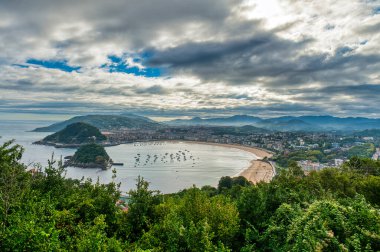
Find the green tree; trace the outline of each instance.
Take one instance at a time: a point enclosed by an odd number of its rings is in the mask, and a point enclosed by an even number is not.
[[[284,245],[285,250],[300,251],[378,251],[380,248],[380,213],[367,203],[362,196],[352,200],[345,200],[341,202],[334,200],[327,200],[317,201],[310,205],[301,215],[294,219],[293,223],[290,227],[287,235],[287,239]]]
[[[156,209],[158,220],[149,232],[145,233],[140,241],[141,246],[146,249],[159,248],[163,251],[208,251],[225,250],[232,244],[239,228],[239,219],[238,212],[235,205],[226,197],[222,195],[210,198],[203,192],[195,187],[186,191],[182,197],[174,197],[170,198],[165,202],[159,205]]]
[[[21,199],[23,195],[27,193],[30,181],[30,174],[25,173],[25,166],[19,163],[22,156],[23,149],[20,145],[15,145],[13,140],[7,141],[0,146],[0,209],[1,213],[0,217],[1,225],[1,229],[3,230],[9,225],[8,221],[8,217],[13,207],[14,209],[19,204],[21,204]]]
[[[130,241],[137,241],[138,239],[143,233],[148,231],[154,217],[154,206],[159,203],[158,191],[154,191],[149,189],[149,183],[139,176],[137,180],[136,190],[129,190],[130,199],[129,204],[129,209],[126,218],[127,232],[127,236]]]
[[[221,191],[225,189],[231,189],[233,184],[233,181],[231,177],[227,176],[223,177],[222,176],[220,180],[219,181],[218,186],[218,190]]]

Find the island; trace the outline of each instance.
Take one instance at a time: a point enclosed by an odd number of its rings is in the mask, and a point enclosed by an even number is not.
[[[112,161],[107,153],[104,148],[100,145],[95,143],[90,143],[92,144],[81,145],[72,157],[67,157],[64,163],[64,167],[70,166],[84,168],[96,168],[107,169],[112,166]]]
[[[66,126],[65,128],[53,134],[47,136],[42,140],[36,142],[33,144],[51,145],[57,147],[78,147],[84,144],[92,143],[96,143],[103,144],[107,139],[99,130],[99,129],[89,124],[81,122],[77,122]]]

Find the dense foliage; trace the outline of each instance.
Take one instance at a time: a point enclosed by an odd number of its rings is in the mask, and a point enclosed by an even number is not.
[[[97,142],[106,140],[106,136],[102,135],[98,128],[88,124],[80,122],[74,123],[67,126],[62,130],[48,136],[43,139],[44,142],[65,143],[66,144],[76,144],[93,142]]]
[[[288,163],[291,161],[310,160],[314,162],[320,162],[324,163],[336,158],[343,159],[347,157],[349,158],[356,157],[367,158],[372,157],[375,151],[375,146],[371,143],[367,143],[355,146],[354,146],[349,149],[345,151],[335,150],[325,153],[323,149],[305,150],[299,150],[290,152],[290,153],[278,155],[275,160],[278,165],[282,167],[287,167]]]
[[[91,163],[102,164],[106,162],[110,159],[107,153],[104,148],[100,145],[92,143],[93,144],[87,144],[80,147],[78,149],[75,153],[73,157],[72,161],[76,163]]]
[[[353,135],[364,137],[380,137],[380,129],[368,129],[363,131],[357,132]]]
[[[374,144],[370,143],[366,143],[366,144],[355,146],[351,148],[347,151],[347,155],[349,158],[357,156],[358,157],[362,157],[364,158],[371,157],[375,151],[375,148]]]
[[[217,188],[206,186],[199,189],[194,187],[171,195],[163,195],[158,192],[150,190],[147,182],[139,177],[136,189],[129,192],[130,197],[128,213],[121,210],[114,204],[119,198],[118,186],[114,183],[104,185],[87,180],[73,180],[64,178],[64,170],[59,163],[50,162],[46,169],[38,168],[29,173],[19,161],[22,153],[22,148],[7,141],[0,149],[0,247],[2,251],[380,251],[380,162],[359,158],[353,158],[339,169],[328,169],[305,176],[299,167],[292,162],[287,170],[283,170],[269,183],[250,184],[242,178],[232,178],[224,177]]]

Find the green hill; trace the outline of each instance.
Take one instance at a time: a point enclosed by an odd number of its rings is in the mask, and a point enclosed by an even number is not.
[[[94,144],[89,144],[81,146],[75,153],[71,161],[72,165],[79,164],[84,164],[84,165],[88,164],[107,165],[107,164],[110,159],[107,153],[103,147],[97,144],[92,143]]]
[[[358,132],[355,133],[356,136],[367,137],[380,137],[380,129],[370,129],[366,130]]]
[[[33,131],[38,132],[56,132],[63,129],[67,126],[74,123],[81,122],[89,124],[99,129],[104,130],[108,130],[126,128],[152,129],[160,128],[160,124],[142,116],[130,115],[124,114],[126,115],[95,115],[77,116],[65,121],[56,123],[46,127],[42,127],[34,129]]]
[[[106,136],[102,135],[98,128],[95,127],[86,123],[78,122],[79,123],[74,123],[67,126],[62,130],[59,131],[44,138],[41,142],[44,143],[53,143],[74,144],[80,144],[85,143],[98,142],[106,140]]]
[[[244,125],[246,126],[236,127],[210,127],[210,128],[215,135],[226,135],[226,134],[230,135],[241,136],[260,133],[266,133],[271,131],[264,129],[260,128],[250,125]]]

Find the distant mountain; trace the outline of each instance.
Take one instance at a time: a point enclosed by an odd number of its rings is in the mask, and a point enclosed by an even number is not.
[[[234,115],[234,116],[222,118],[210,118],[202,119],[199,117],[195,117],[189,120],[184,119],[180,119],[164,122],[165,124],[173,126],[179,126],[184,125],[188,126],[191,125],[195,125],[200,126],[198,125],[211,126],[238,126],[251,125],[263,120],[261,118],[252,116],[244,115]]]
[[[349,131],[371,129],[380,129],[380,119],[372,119],[360,117],[350,117],[344,118],[329,116],[302,116],[298,117],[287,117],[271,118],[264,121],[272,123],[284,122],[288,122],[295,119],[300,120],[304,122],[313,126],[313,130],[336,130]]]
[[[355,133],[356,136],[367,137],[380,137],[380,129],[367,129],[367,130],[356,132]]]
[[[268,130],[266,129],[260,128],[250,125],[246,125],[244,126],[238,127],[237,129],[241,132],[268,132]]]
[[[279,131],[313,131],[322,130],[318,126],[311,124],[305,122],[299,119],[291,119],[287,120],[280,120],[276,121],[264,120],[256,124],[258,127]]]
[[[240,135],[240,136],[253,134],[262,133],[268,133],[271,131],[266,129],[256,127],[251,125],[246,125],[244,126],[238,126],[240,127],[232,126],[210,126],[210,128],[212,131],[214,135]]]
[[[329,116],[301,116],[297,117],[291,116],[287,116],[265,119],[258,117],[246,115],[236,115],[228,117],[206,118],[195,117],[191,119],[180,119],[159,123],[145,117],[127,113],[120,115],[91,115],[74,117],[66,121],[53,124],[49,126],[35,129],[34,131],[43,132],[55,132],[61,130],[70,124],[77,122],[82,122],[87,123],[101,130],[106,130],[126,128],[145,129],[155,129],[167,126],[228,126],[239,127],[249,125],[270,130],[283,131],[329,131],[333,130],[342,131],[360,131],[368,129],[380,129],[380,119],[373,119],[361,117],[350,117],[344,118]]]
[[[130,113],[123,113],[119,115],[133,119],[139,119],[149,121],[154,123],[158,123],[157,122],[147,117],[142,116]]]
[[[106,130],[126,128],[151,129],[155,129],[161,126],[158,122],[153,121],[150,119],[145,117],[128,114],[129,115],[95,115],[77,116],[65,121],[56,123],[46,127],[37,128],[33,131],[40,132],[56,132],[63,129],[69,125],[77,122],[81,122],[89,124],[101,130]]]
[[[367,129],[377,125],[380,129],[380,120],[376,119],[371,119],[358,117],[354,118],[352,117],[342,118],[330,116],[302,116],[298,118],[310,124],[317,125],[325,129],[342,130],[346,130]]]
[[[98,128],[88,124],[80,122],[76,122],[67,126],[63,129],[53,134],[49,135],[41,141],[37,142],[41,144],[47,143],[76,144],[91,143],[96,142],[100,142],[106,140],[106,136],[102,135]]]
[[[165,122],[165,124],[175,126],[190,126],[194,125],[213,126],[235,126],[252,125],[261,128],[280,131],[328,131],[332,130],[347,131],[355,131],[369,129],[380,129],[380,119],[373,119],[361,117],[350,117],[344,118],[329,116],[301,116],[297,117],[291,116],[286,116],[267,119],[245,115],[236,115],[236,116],[221,118],[212,118],[202,119],[198,117],[188,120],[176,120]]]

